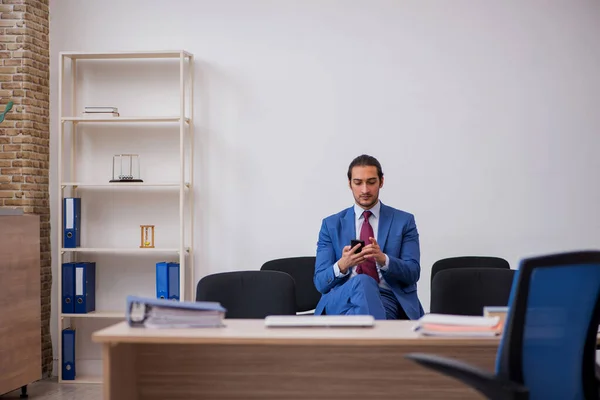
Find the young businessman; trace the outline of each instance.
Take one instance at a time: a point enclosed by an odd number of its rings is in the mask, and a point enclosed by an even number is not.
[[[323,220],[318,239],[314,280],[315,286],[322,295],[314,314],[343,315],[371,314],[377,319],[419,319],[423,314],[423,310],[417,295],[417,284],[420,274],[420,258],[419,237],[413,215],[382,204],[379,200],[379,190],[383,187],[384,179],[380,163],[373,156],[361,155],[353,160],[348,169],[348,180],[355,202],[353,206]],[[364,240],[364,248],[360,244],[350,247],[352,240]]]

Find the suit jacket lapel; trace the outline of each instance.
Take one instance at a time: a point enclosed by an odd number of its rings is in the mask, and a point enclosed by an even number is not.
[[[384,251],[387,239],[393,218],[393,214],[390,208],[381,203],[380,213],[380,217],[378,229],[378,243],[382,251]]]
[[[350,207],[351,208],[347,209],[345,214],[341,220],[341,234],[340,239],[343,243],[340,243],[340,253],[345,245],[350,245],[350,240],[355,239],[356,234],[354,208]]]

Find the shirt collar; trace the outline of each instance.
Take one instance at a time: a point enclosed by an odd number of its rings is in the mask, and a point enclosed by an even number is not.
[[[362,217],[363,213],[365,210],[361,207],[356,204],[354,204],[355,221],[359,221]],[[380,201],[379,201],[370,209],[368,210],[372,212],[372,216],[378,219],[379,217],[381,205]]]

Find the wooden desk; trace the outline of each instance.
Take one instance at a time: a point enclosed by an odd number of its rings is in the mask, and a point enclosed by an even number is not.
[[[103,344],[104,400],[225,399],[383,399],[482,399],[478,393],[454,380],[428,370],[404,358],[404,354],[411,352],[428,352],[457,358],[492,371],[499,339],[455,339],[423,338],[412,332],[413,321],[377,321],[375,328],[264,328],[264,320],[226,320],[226,328],[175,330],[153,330],[142,328],[131,328],[123,322],[94,333],[93,340]]]

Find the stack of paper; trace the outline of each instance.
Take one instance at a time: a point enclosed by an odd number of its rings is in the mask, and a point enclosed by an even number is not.
[[[499,317],[499,321],[502,326],[502,329],[505,325],[506,319],[508,315],[509,307],[487,306],[486,305],[483,309],[483,315],[486,317]]]
[[[127,301],[127,319],[130,326],[143,326],[149,328],[192,328],[215,327],[223,326],[223,320],[226,310],[217,302],[196,302],[178,301],[165,299],[147,298],[132,296],[128,296]]]
[[[465,337],[493,337],[499,335],[502,329],[502,324],[499,317],[466,316],[458,315],[432,314],[426,314],[416,322],[419,322],[415,327],[415,331],[425,336]]]
[[[94,106],[85,106],[84,110],[83,115],[89,117],[102,117],[106,116],[119,117],[118,107]]]

